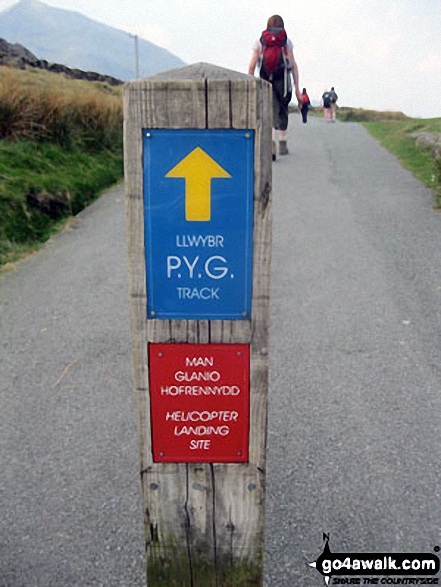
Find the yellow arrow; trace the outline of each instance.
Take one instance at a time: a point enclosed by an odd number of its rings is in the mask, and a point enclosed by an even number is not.
[[[230,178],[231,176],[215,161],[199,147],[197,147],[183,159],[171,170],[167,173],[165,177],[170,178],[185,178],[186,182],[185,207],[187,221],[210,221],[211,217],[211,178]]]

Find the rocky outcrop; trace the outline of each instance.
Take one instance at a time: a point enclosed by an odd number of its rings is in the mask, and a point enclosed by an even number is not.
[[[58,219],[65,215],[67,211],[71,211],[71,201],[70,194],[66,192],[66,193],[53,194],[44,189],[38,192],[34,189],[32,187],[26,197],[26,201],[29,207],[53,219]]]
[[[0,58],[8,58],[13,61],[14,60],[26,59],[31,61],[37,59],[37,57],[24,47],[19,44],[11,44],[4,40],[0,38]]]
[[[416,139],[416,144],[430,148],[432,156],[436,158],[441,158],[441,133],[429,132],[414,132],[411,136]]]
[[[30,67],[49,71],[54,73],[63,74],[69,78],[82,80],[103,82],[113,86],[117,86],[123,84],[123,82],[111,76],[101,74],[94,72],[88,72],[77,69],[72,69],[60,64],[50,63],[48,61],[39,59],[24,47],[19,44],[11,44],[0,38],[0,65],[6,65],[23,69]]]

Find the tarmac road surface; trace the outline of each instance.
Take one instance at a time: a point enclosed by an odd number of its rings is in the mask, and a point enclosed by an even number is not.
[[[266,583],[268,587],[313,587],[325,581],[310,565],[323,551],[323,533],[329,533],[332,552],[386,553],[429,552],[441,543],[441,437],[440,430],[441,400],[441,217],[431,210],[431,194],[357,124],[330,124],[312,117],[304,126],[299,116],[290,116],[289,154],[274,163],[274,238],[272,273],[271,353],[266,545]],[[41,251],[0,278],[0,471],[0,587],[139,587],[145,584],[142,524],[134,398],[132,383],[125,246],[124,189],[118,186],[87,209]]]
[[[275,218],[272,275],[272,299],[267,521],[267,584],[276,587],[313,587],[325,584],[321,575],[306,564],[315,561],[323,549],[323,533],[330,533],[330,551],[348,553],[433,553],[434,546],[441,546],[441,246],[441,216],[431,210],[431,193],[356,124],[328,123],[312,118],[304,125],[291,117],[291,154],[274,165]]]

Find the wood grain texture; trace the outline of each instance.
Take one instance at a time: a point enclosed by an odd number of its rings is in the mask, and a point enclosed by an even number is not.
[[[262,581],[262,565],[267,417],[269,304],[272,208],[271,167],[271,86],[260,79],[201,63],[126,84],[124,91],[124,133],[127,227],[127,243],[130,289],[131,326],[133,345],[134,383],[137,397],[142,488],[146,535],[148,585],[208,587],[259,585]],[[143,204],[142,130],[155,129],[249,129],[255,132],[254,173],[253,289],[251,320],[146,320],[147,310]],[[153,464],[150,430],[150,408],[147,345],[151,343],[250,343],[250,456],[247,464]]]

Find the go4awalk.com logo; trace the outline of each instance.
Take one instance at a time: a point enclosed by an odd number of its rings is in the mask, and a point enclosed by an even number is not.
[[[366,553],[332,553],[329,544],[329,535],[323,533],[324,547],[322,554],[313,562],[308,565],[316,569],[324,578],[326,585],[439,585],[439,580],[436,576],[440,569],[440,560],[437,555],[429,553],[408,554]],[[439,552],[439,547],[435,547],[435,552]]]

